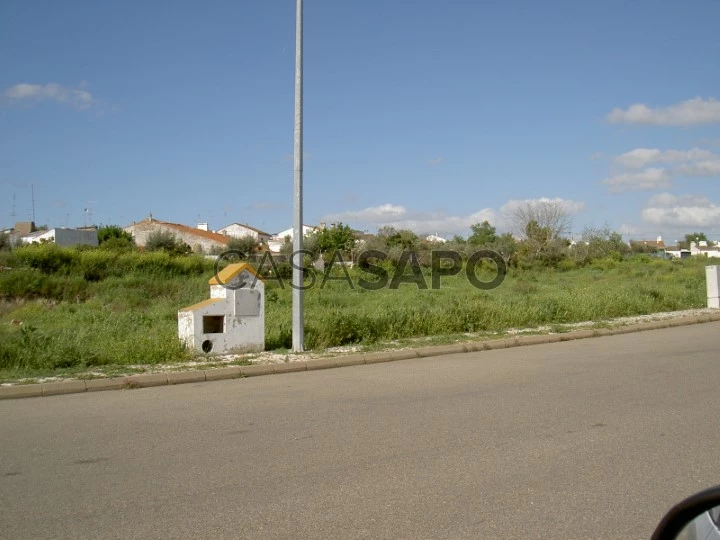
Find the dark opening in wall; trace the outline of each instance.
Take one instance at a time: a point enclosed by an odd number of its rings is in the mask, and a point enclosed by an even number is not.
[[[218,316],[203,316],[203,334],[218,333],[224,333],[224,316],[220,315]]]

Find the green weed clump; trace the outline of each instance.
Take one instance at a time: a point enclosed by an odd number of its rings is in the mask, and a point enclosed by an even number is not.
[[[83,276],[55,274],[49,275],[35,268],[31,269],[13,270],[0,272],[0,300],[25,299],[47,299],[59,301],[78,301],[85,300],[88,296],[89,283]]]

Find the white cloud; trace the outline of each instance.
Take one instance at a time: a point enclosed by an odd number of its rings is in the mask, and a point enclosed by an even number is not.
[[[616,193],[631,191],[649,190],[670,187],[671,181],[671,175],[664,168],[648,168],[640,172],[616,174],[603,180],[602,183],[608,186],[611,192]]]
[[[642,103],[633,104],[626,110],[615,108],[606,117],[607,121],[614,123],[622,123],[652,125],[681,126],[714,123],[720,123],[720,102],[714,98],[705,99],[698,97],[668,107],[652,108]]]
[[[336,222],[350,223],[356,226],[360,225],[365,226],[372,230],[385,226],[391,226],[397,229],[410,229],[417,233],[464,234],[468,232],[472,224],[479,223],[486,220],[494,224],[496,220],[495,212],[489,208],[483,209],[466,216],[449,215],[443,212],[419,212],[409,211],[406,207],[389,203],[354,211],[349,211],[326,215],[322,220],[329,223]]]
[[[438,158],[431,159],[427,161],[428,165],[432,166],[436,166],[443,162],[443,158],[441,157],[436,157]]]
[[[48,100],[69,105],[79,110],[88,109],[96,103],[95,99],[85,88],[85,84],[81,83],[77,88],[70,88],[64,87],[56,83],[39,84],[19,83],[5,90],[4,95],[7,98],[15,102],[25,101],[26,102],[35,102]]]
[[[419,234],[426,233],[437,233],[442,235],[463,234],[469,233],[471,225],[485,221],[501,229],[507,229],[513,210],[529,203],[538,202],[546,202],[559,204],[570,214],[576,214],[585,208],[585,203],[559,198],[538,198],[540,199],[510,200],[497,211],[491,208],[485,208],[467,215],[453,215],[442,212],[420,212],[410,211],[406,207],[389,203],[354,211],[349,211],[325,215],[321,220],[328,223],[339,222],[348,223],[354,226],[362,226],[372,230],[384,226],[391,226],[397,229],[409,229]]]
[[[677,227],[716,227],[720,225],[720,207],[705,196],[699,195],[691,195],[677,196],[667,193],[663,193],[653,197],[648,201],[647,206],[642,212],[643,221],[650,224]]]
[[[382,223],[404,219],[408,213],[406,208],[402,206],[390,204],[383,204],[378,206],[365,208],[365,209],[354,211],[348,211],[325,216],[325,221],[336,222],[343,221],[341,222],[353,221],[377,223]]]
[[[720,158],[715,159],[700,161],[694,163],[682,165],[676,168],[675,172],[681,175],[687,176],[704,177],[720,176]]]
[[[673,163],[706,159],[713,159],[718,157],[711,151],[698,148],[693,148],[689,150],[662,150],[655,148],[637,148],[615,157],[614,162],[625,167],[638,169],[653,163]]]

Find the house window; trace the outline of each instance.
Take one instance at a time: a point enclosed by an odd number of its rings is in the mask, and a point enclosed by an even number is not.
[[[220,333],[224,333],[224,316],[220,315],[221,316],[203,316],[203,334]]]

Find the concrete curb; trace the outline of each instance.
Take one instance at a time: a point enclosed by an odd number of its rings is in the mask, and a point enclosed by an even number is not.
[[[235,366],[199,371],[141,374],[118,378],[78,380],[0,387],[0,400],[68,394],[108,390],[129,389],[240,378],[247,377],[324,369],[356,365],[380,363],[444,355],[502,349],[512,347],[544,344],[632,333],[720,321],[720,312],[715,313],[648,322],[608,329],[589,329],[559,334],[518,336],[494,340],[460,343],[386,352],[367,353],[278,364]]]

